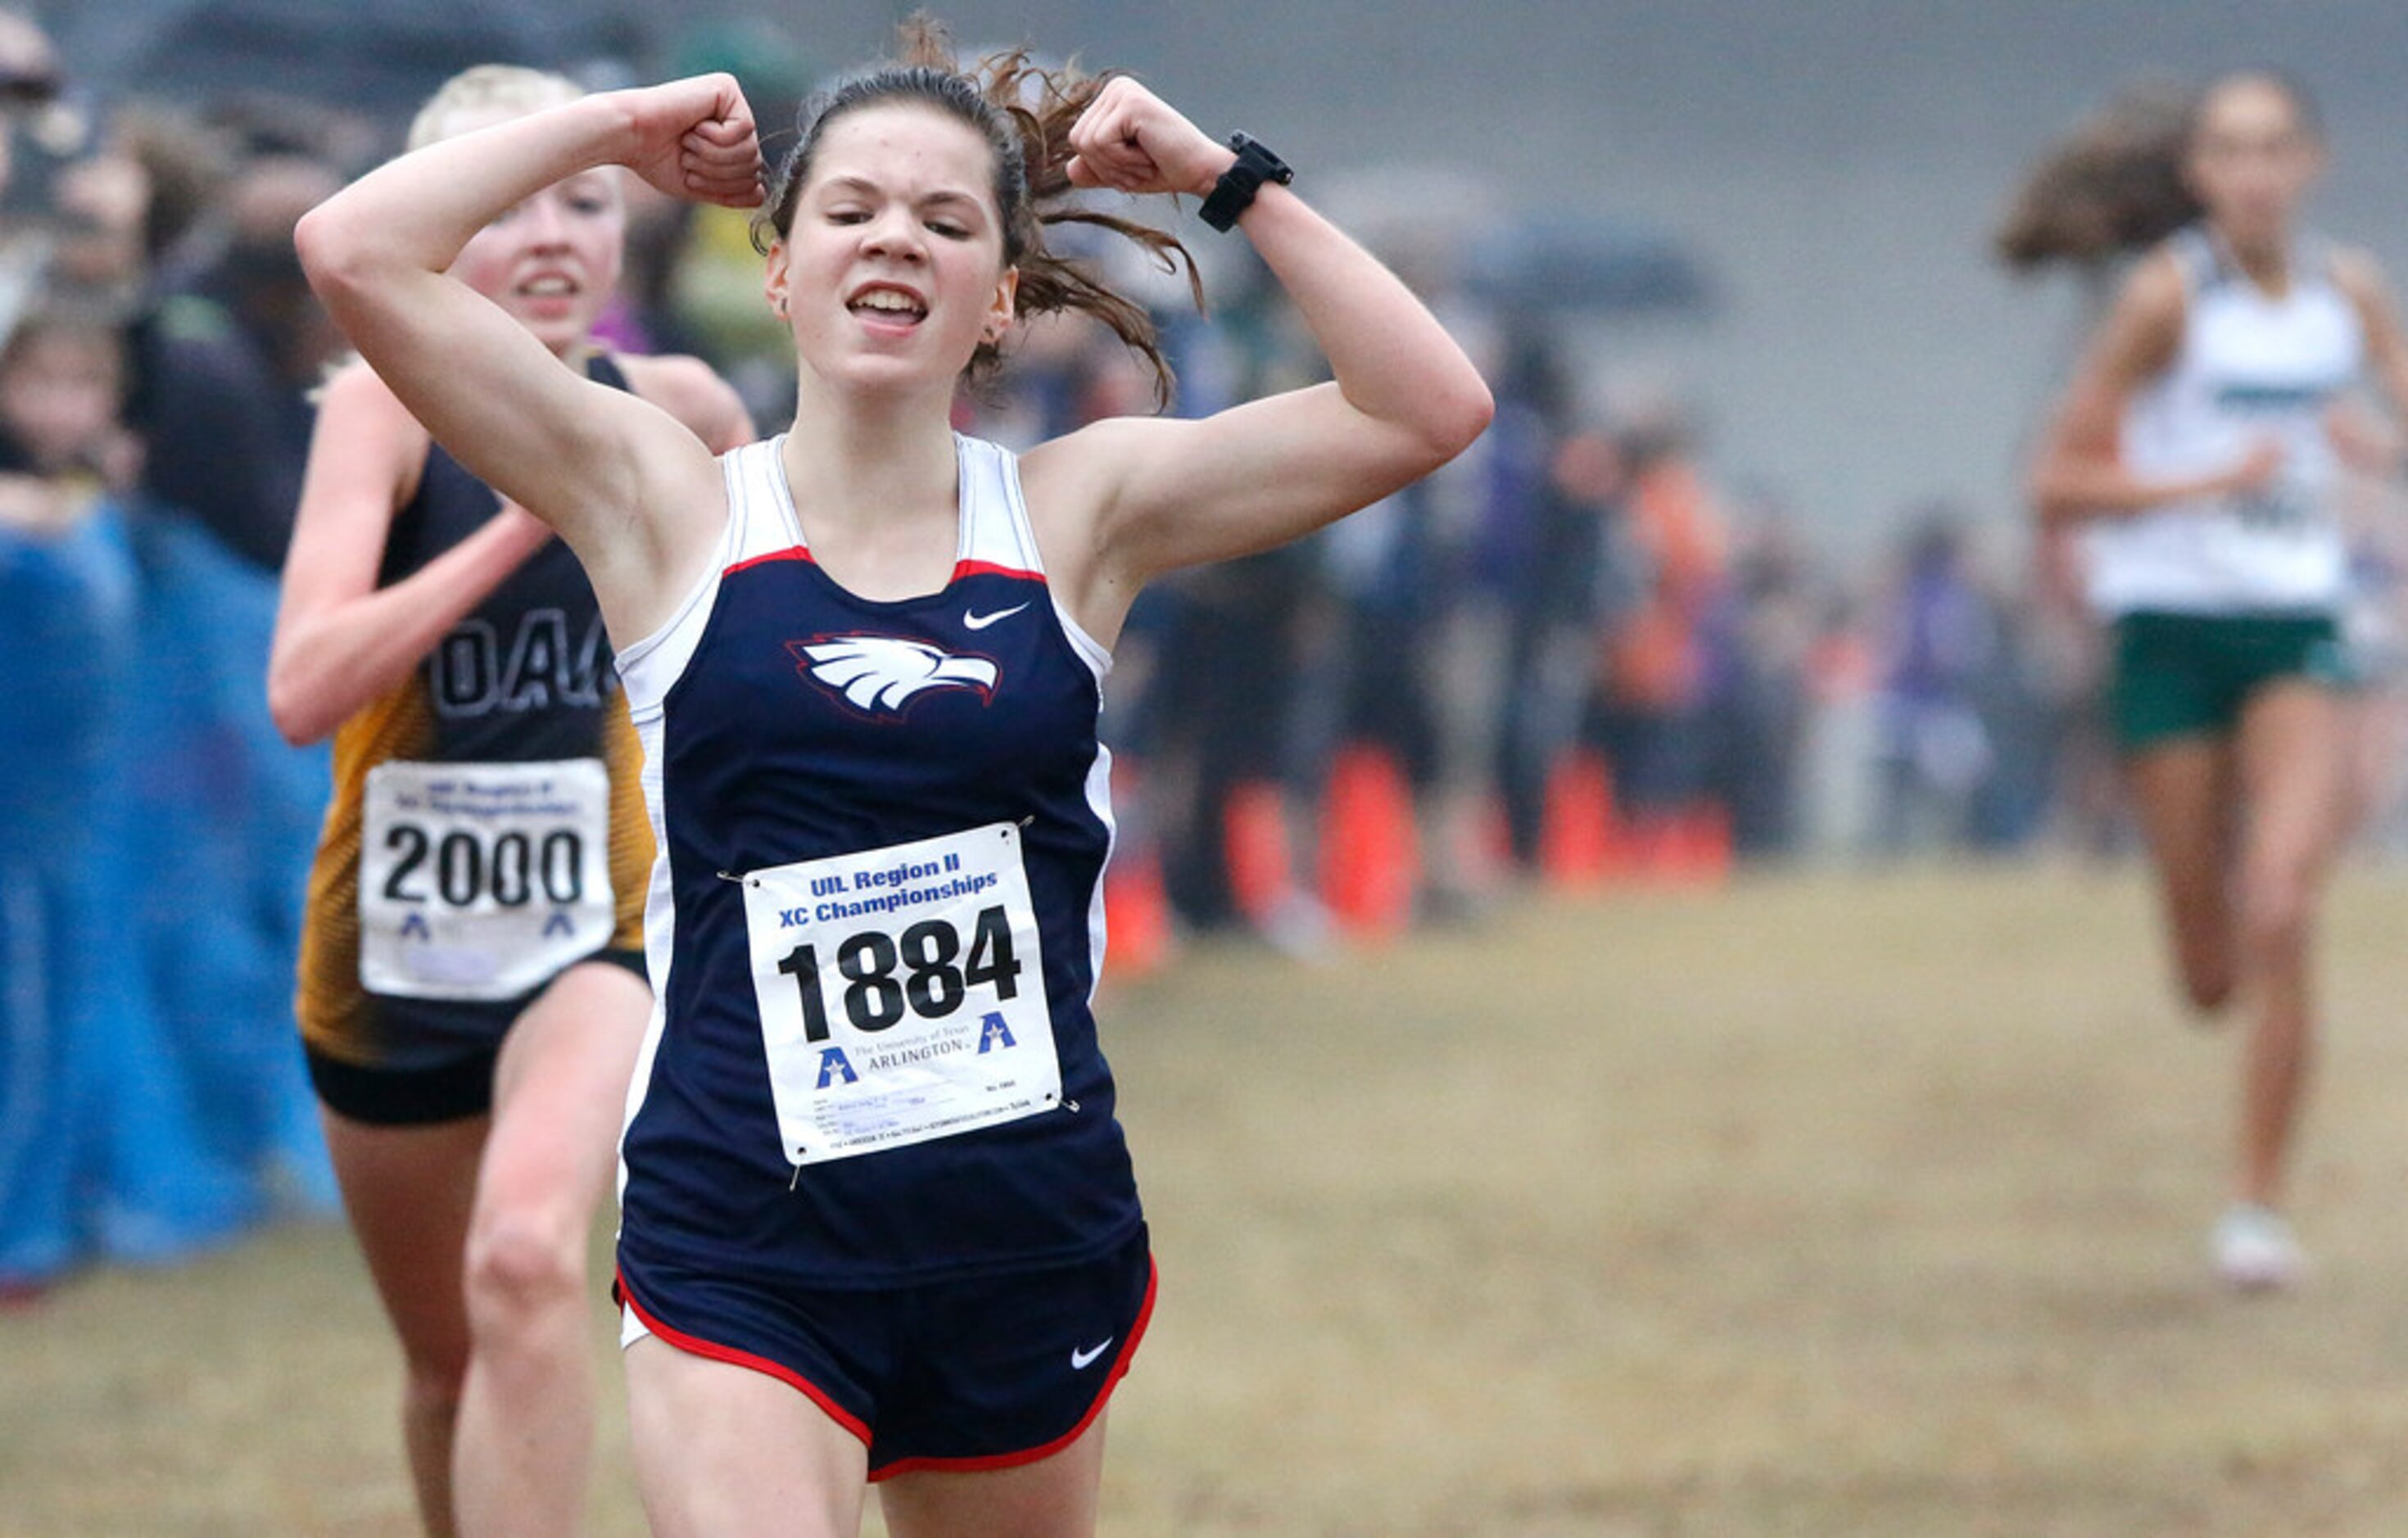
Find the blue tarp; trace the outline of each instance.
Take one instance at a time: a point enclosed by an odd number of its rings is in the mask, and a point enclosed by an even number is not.
[[[68,537],[47,542],[0,533],[0,1283],[41,1282],[89,1258],[163,1262],[227,1238],[278,1210],[333,1211],[335,1194],[290,1016],[300,898],[328,772],[323,750],[297,754],[279,740],[265,714],[263,678],[275,606],[275,585],[184,519],[106,505]]]

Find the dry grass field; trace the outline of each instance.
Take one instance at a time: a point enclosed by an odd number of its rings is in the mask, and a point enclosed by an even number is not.
[[[2208,1282],[2201,1242],[2222,1194],[2234,1043],[2174,1013],[2137,878],[2045,868],[1746,881],[1729,891],[1528,903],[1473,927],[1307,968],[1212,946],[1108,998],[1106,1027],[1153,1215],[1164,1291],[1152,1337],[1115,1405],[1104,1530],[1130,1535],[2391,1535],[2408,1532],[2408,877],[2361,872],[2336,898],[2329,961],[2331,1030],[2297,1197],[2317,1278],[2295,1297],[2235,1300]],[[96,1274],[0,1321],[0,1532],[15,1535],[411,1533],[392,1412],[398,1370],[344,1234],[295,1229],[168,1274]],[[594,1529],[640,1532],[613,1409]]]

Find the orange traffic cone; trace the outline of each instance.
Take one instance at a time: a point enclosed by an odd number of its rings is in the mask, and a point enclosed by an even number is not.
[[[1541,833],[1540,868],[1549,885],[1567,890],[1591,889],[1604,883],[1614,857],[1618,828],[1610,773],[1602,756],[1589,750],[1577,750],[1564,755],[1550,772],[1545,789]]]
[[[1160,969],[1170,957],[1174,945],[1170,905],[1158,855],[1149,849],[1137,858],[1113,860],[1104,879],[1107,946],[1106,973],[1122,981],[1141,977]]]
[[[1276,783],[1251,780],[1230,789],[1223,812],[1224,852],[1232,903],[1239,915],[1258,926],[1267,922],[1295,890],[1295,878],[1290,855],[1290,837],[1283,797]]]
[[[1402,930],[1411,920],[1419,873],[1419,854],[1412,798],[1401,773],[1388,755],[1380,749],[1359,745],[1341,750],[1332,765],[1323,822],[1321,870],[1325,903],[1349,931],[1367,938],[1383,938]]]
[[[1151,973],[1166,964],[1175,948],[1174,923],[1158,844],[1152,833],[1151,806],[1143,793],[1145,774],[1139,759],[1120,755],[1111,766],[1111,796],[1120,813],[1116,845],[1103,879],[1106,934],[1105,976],[1111,979],[1134,979]]]

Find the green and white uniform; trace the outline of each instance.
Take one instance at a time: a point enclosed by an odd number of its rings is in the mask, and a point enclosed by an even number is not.
[[[2312,238],[2296,251],[2289,291],[2275,298],[2256,285],[2203,226],[2177,233],[2168,246],[2185,284],[2185,329],[2172,365],[2128,403],[2120,446],[2126,467],[2143,481],[2187,480],[2232,469],[2264,440],[2280,444],[2285,458],[2272,482],[2257,492],[2186,499],[2092,524],[2083,534],[2089,600],[2117,631],[2113,715],[2118,738],[2128,750],[2167,738],[2228,731],[2251,691],[2276,678],[2305,675],[2344,683],[2336,619],[2344,597],[2348,562],[2337,509],[2343,469],[2327,433],[2327,412],[2359,379],[2365,345],[2358,309],[2332,280],[2329,250]]]

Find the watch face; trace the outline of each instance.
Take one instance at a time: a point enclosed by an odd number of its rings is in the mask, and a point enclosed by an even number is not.
[[[1242,158],[1252,162],[1264,179],[1284,185],[1292,180],[1293,172],[1283,160],[1261,142],[1244,135],[1239,135],[1234,137],[1240,141],[1233,146]]]

